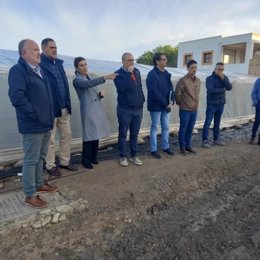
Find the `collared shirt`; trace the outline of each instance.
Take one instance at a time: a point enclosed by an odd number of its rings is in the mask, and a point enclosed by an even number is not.
[[[38,64],[37,66],[30,64],[28,61],[27,63],[30,68],[32,68],[33,71],[42,78],[41,70]]]

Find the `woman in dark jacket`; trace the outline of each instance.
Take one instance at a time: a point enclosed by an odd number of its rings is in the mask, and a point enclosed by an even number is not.
[[[98,164],[97,156],[99,141],[99,139],[110,135],[111,131],[109,123],[101,100],[103,97],[103,93],[98,91],[96,86],[104,83],[108,79],[113,80],[117,75],[114,73],[101,77],[93,79],[89,78],[87,64],[85,58],[81,57],[76,57],[74,60],[74,64],[76,77],[73,81],[73,85],[75,88],[80,102],[80,106],[82,126],[82,138],[83,142],[82,161],[83,166],[87,168],[92,169],[93,168],[92,164]]]

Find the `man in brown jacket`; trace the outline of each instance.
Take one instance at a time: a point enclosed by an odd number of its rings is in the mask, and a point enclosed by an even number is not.
[[[197,63],[195,60],[191,60],[187,63],[187,67],[188,73],[184,77],[180,78],[178,82],[175,90],[176,100],[176,104],[179,105],[179,115],[180,119],[179,136],[179,142],[180,152],[185,156],[187,152],[195,154],[196,153],[194,149],[193,150],[191,144],[192,132],[196,121],[199,99],[200,87],[201,83],[200,79],[195,76],[197,69]]]

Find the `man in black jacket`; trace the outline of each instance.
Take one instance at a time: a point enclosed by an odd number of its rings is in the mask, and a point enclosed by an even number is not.
[[[224,146],[225,144],[220,138],[220,124],[222,115],[224,110],[224,106],[226,102],[226,91],[230,91],[232,89],[232,85],[229,80],[227,76],[224,75],[224,63],[218,62],[215,67],[215,69],[212,74],[212,75],[206,78],[207,98],[207,102],[206,117],[203,129],[202,140],[202,147],[207,148],[211,147],[208,141],[208,133],[211,122],[214,116],[214,127],[213,129],[214,145]]]
[[[25,204],[36,208],[42,208],[49,205],[37,194],[41,192],[55,192],[59,188],[49,185],[48,183],[44,183],[43,168],[44,159],[46,155],[48,147],[48,143],[50,136],[50,130],[53,128],[54,116],[53,102],[50,87],[47,79],[39,67],[40,57],[40,51],[37,43],[29,39],[26,39],[19,42],[18,49],[20,57],[17,64],[10,69],[8,77],[9,91],[8,93],[11,101],[16,110],[18,128],[23,138],[23,148],[24,154],[22,175],[23,190],[26,196],[25,200]]]
[[[50,141],[48,152],[46,158],[46,166],[48,173],[54,176],[60,176],[61,174],[58,167],[55,164],[55,143],[56,129],[58,128],[60,135],[60,151],[59,155],[60,163],[60,167],[69,170],[74,171],[78,169],[77,166],[70,163],[71,130],[70,125],[71,104],[70,97],[69,87],[68,82],[63,66],[63,61],[57,58],[57,48],[56,44],[54,40],[50,38],[47,38],[42,41],[41,45],[42,49],[41,60],[40,66],[48,78],[51,88],[53,99],[54,100],[55,116],[54,128],[51,132],[51,136]]]
[[[117,114],[119,126],[118,143],[119,150],[120,156],[120,165],[124,166],[128,166],[126,146],[127,131],[130,130],[130,142],[131,156],[130,161],[137,165],[142,165],[142,163],[138,157],[136,157],[137,151],[137,139],[141,124],[143,113],[144,93],[143,95],[140,71],[134,67],[134,56],[130,53],[124,53],[122,56],[122,61],[123,65],[120,69],[115,72],[118,76],[114,80],[118,95],[117,99],[118,103],[117,108]]]

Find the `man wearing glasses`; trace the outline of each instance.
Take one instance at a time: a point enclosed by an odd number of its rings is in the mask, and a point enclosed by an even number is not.
[[[206,78],[207,98],[207,102],[206,117],[203,129],[202,138],[202,147],[209,148],[210,146],[208,139],[208,133],[211,122],[214,116],[214,127],[213,129],[214,145],[225,146],[225,144],[220,138],[220,127],[221,117],[223,113],[225,102],[226,104],[226,91],[230,91],[232,89],[232,85],[229,80],[227,76],[224,75],[224,63],[218,61],[212,74],[212,75]]]
[[[122,55],[122,62],[123,66],[115,72],[118,76],[114,80],[118,95],[117,100],[118,103],[117,108],[117,114],[119,126],[118,133],[118,144],[120,159],[120,166],[128,166],[127,153],[127,142],[126,144],[127,132],[129,129],[130,133],[130,154],[131,156],[130,161],[136,165],[142,165],[141,160],[136,156],[137,152],[137,141],[142,119],[143,113],[143,104],[145,100],[142,88],[141,77],[140,72],[134,65],[134,58],[132,54],[127,52]]]

